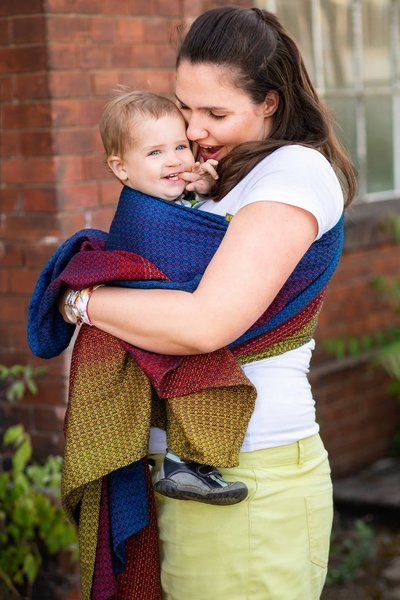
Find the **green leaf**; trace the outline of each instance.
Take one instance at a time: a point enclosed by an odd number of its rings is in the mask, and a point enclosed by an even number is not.
[[[19,446],[14,455],[12,460],[13,466],[16,471],[23,471],[27,463],[30,459],[32,455],[32,450],[31,443],[29,438],[25,438],[21,445]]]
[[[8,444],[18,445],[22,442],[26,434],[22,425],[16,425],[7,429],[4,435],[3,440],[3,445],[10,445]]]
[[[23,568],[28,580],[32,584],[35,580],[39,570],[41,559],[31,553],[30,553],[25,556]]]

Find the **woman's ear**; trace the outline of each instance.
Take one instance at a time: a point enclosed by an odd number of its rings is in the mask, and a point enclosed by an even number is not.
[[[107,164],[110,169],[119,180],[123,182],[128,179],[128,175],[126,170],[124,161],[119,156],[114,155],[107,157]]]
[[[277,109],[279,104],[279,95],[277,91],[273,90],[272,90],[267,93],[267,94],[264,101],[264,113],[265,117],[269,117],[273,116]]]

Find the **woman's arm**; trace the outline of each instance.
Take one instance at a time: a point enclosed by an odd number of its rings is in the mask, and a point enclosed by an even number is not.
[[[89,311],[91,320],[96,327],[145,350],[166,354],[186,355],[210,352],[225,346],[235,340],[253,324],[269,306],[301,258],[317,236],[317,222],[312,214],[300,208],[275,202],[257,202],[242,208],[233,218],[219,248],[206,270],[196,291],[192,293],[172,290],[144,290],[109,287],[101,287],[94,292],[90,300]]]

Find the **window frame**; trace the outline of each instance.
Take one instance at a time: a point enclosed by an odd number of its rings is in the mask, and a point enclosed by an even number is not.
[[[352,62],[353,86],[344,88],[326,87],[323,60],[323,38],[322,17],[321,0],[309,0],[311,12],[312,52],[314,67],[314,74],[313,78],[318,94],[324,98],[328,93],[330,97],[341,98],[353,98],[355,103],[355,138],[356,154],[355,158],[358,168],[358,201],[366,203],[400,198],[400,0],[387,0],[390,10],[390,82],[388,86],[365,86],[363,78],[363,37],[362,0],[348,0],[351,11],[352,35],[353,40],[352,49]],[[365,104],[366,98],[377,95],[392,97],[393,140],[393,189],[385,190],[378,192],[367,192],[367,126]],[[258,6],[276,14],[279,0],[256,0]]]

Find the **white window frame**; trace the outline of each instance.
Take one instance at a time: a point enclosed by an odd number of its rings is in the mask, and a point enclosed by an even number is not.
[[[400,33],[400,0],[386,0],[390,6],[390,84],[386,86],[365,86],[363,78],[363,38],[362,15],[362,0],[347,0],[351,8],[353,45],[352,50],[352,69],[354,85],[350,88],[329,88],[329,96],[340,98],[350,97],[355,99],[356,156],[358,168],[358,197],[361,202],[371,202],[395,199],[400,199]],[[392,96],[393,126],[393,179],[394,189],[380,192],[368,193],[367,188],[367,145],[365,99],[378,94]],[[323,64],[323,47],[321,3],[326,0],[310,0],[311,10],[312,49],[314,65],[314,83],[320,96],[325,97],[327,92]],[[279,0],[256,0],[256,5],[273,13],[276,12]]]

